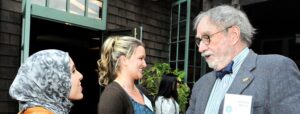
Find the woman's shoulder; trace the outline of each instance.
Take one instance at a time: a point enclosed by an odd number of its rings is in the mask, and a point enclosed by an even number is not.
[[[106,86],[104,90],[101,94],[100,100],[105,101],[111,102],[109,101],[115,101],[124,100],[124,98],[129,101],[128,95],[126,93],[119,84],[115,82],[111,82],[110,84]]]
[[[111,82],[110,84],[106,86],[103,92],[104,93],[124,93],[125,92],[119,84],[115,82]]]
[[[126,93],[119,84],[115,82],[111,82],[110,84],[106,86],[104,90],[101,94],[101,95],[98,106],[98,111],[104,114],[109,114],[113,113],[116,114],[128,112],[131,114],[133,113],[133,108],[131,104],[130,100],[127,94]]]
[[[156,100],[156,102],[163,102],[161,101],[168,103],[174,101],[174,99],[172,98],[166,98],[162,96],[159,96]]]
[[[157,99],[164,100],[174,100],[174,98],[170,97],[171,98],[167,98],[163,96],[158,96]]]
[[[17,114],[55,114],[49,110],[45,109],[47,108],[39,107],[31,107],[33,108],[29,108],[20,113]]]

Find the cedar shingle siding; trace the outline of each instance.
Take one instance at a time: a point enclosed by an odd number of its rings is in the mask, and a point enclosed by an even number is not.
[[[151,63],[159,61],[168,61],[168,53],[169,47],[168,47],[170,16],[170,8],[171,4],[164,1],[154,2],[150,0],[109,0],[108,6],[107,29],[115,29],[125,27],[136,27],[143,26],[143,41],[146,45],[147,63]]]
[[[11,83],[14,78],[16,73],[19,66],[20,54],[21,29],[21,1],[19,0],[0,0],[0,108],[0,113],[3,114],[16,114],[17,112],[18,107],[17,102],[11,99],[8,93],[8,90]]]

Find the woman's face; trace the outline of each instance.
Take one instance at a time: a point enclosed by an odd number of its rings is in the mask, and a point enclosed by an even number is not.
[[[70,57],[70,64],[71,80],[71,88],[69,96],[70,101],[71,100],[79,100],[83,98],[83,96],[81,82],[80,82],[83,78],[82,74],[78,71],[77,71],[74,63],[72,59]]]
[[[137,80],[137,79],[141,79],[143,75],[143,69],[146,68],[147,65],[145,61],[146,54],[145,53],[145,48],[142,46],[138,46],[135,50],[135,51],[131,57],[130,59],[129,57],[127,64],[128,62],[128,70],[126,71],[130,72],[130,74],[133,78]]]

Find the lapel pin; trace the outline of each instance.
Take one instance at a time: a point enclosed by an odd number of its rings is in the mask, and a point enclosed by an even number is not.
[[[247,82],[251,80],[250,79],[249,77],[246,77],[242,79],[243,82]]]

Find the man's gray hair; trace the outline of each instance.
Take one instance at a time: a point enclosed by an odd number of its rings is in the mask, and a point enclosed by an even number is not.
[[[210,20],[212,23],[221,28],[224,29],[231,26],[237,26],[240,28],[241,38],[249,47],[251,45],[253,38],[254,33],[255,35],[255,29],[250,23],[248,18],[244,12],[233,7],[228,5],[221,5],[216,7],[215,7],[204,12],[200,12],[194,20],[194,27],[195,31],[202,18],[207,16]]]

